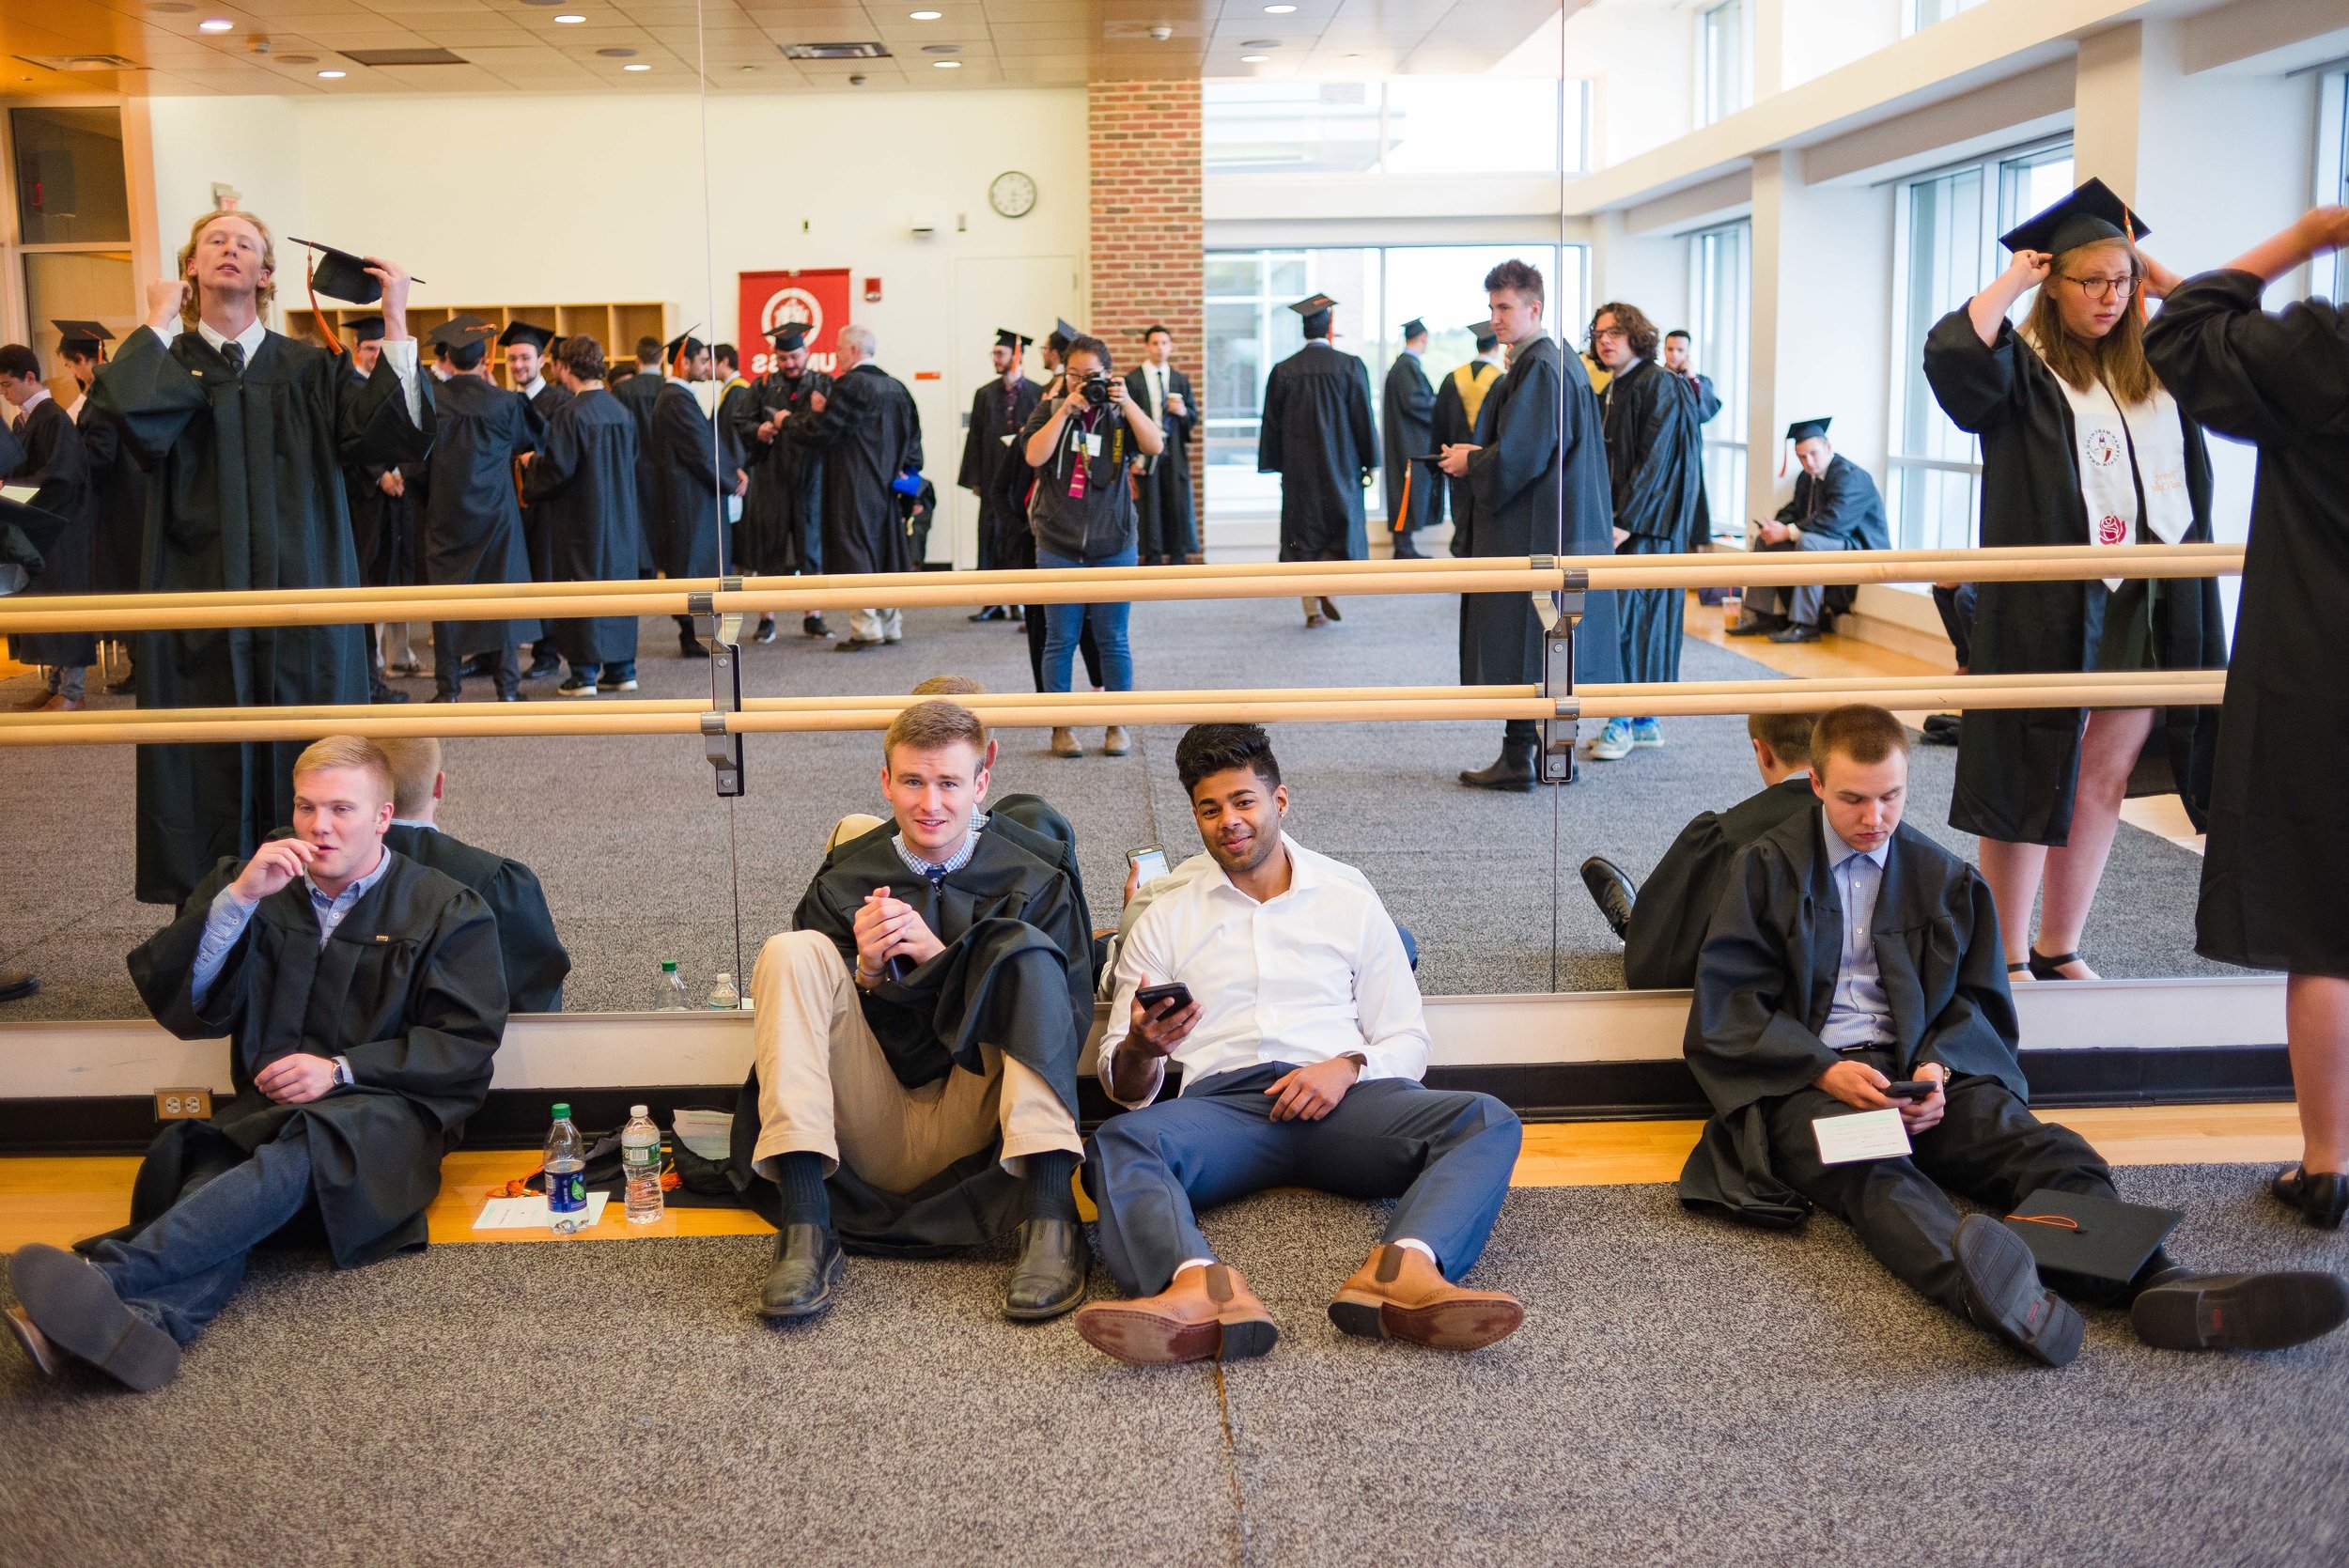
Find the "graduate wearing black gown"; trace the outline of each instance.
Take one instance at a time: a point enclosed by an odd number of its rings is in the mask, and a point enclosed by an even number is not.
[[[632,577],[640,551],[635,424],[624,407],[591,375],[589,387],[575,394],[552,418],[537,452],[522,472],[524,500],[545,521],[552,549],[552,582],[614,581]],[[632,677],[638,652],[638,620],[633,615],[554,620],[554,645],[582,685],[566,689],[583,696],[600,677],[614,689]],[[601,355],[581,362],[600,370]]]
[[[785,437],[822,455],[821,505],[823,562],[829,575],[904,572],[919,569],[892,485],[899,474],[919,470],[924,460],[919,413],[907,388],[867,358],[834,377],[824,411],[803,419],[795,416],[785,427]]]
[[[515,480],[515,459],[537,449],[543,432],[528,402],[521,394],[499,388],[477,372],[487,349],[479,334],[466,333],[459,322],[435,331],[450,335],[452,374],[438,389],[439,428],[424,471],[422,581],[436,585],[529,583],[533,579]],[[520,677],[515,644],[539,635],[535,620],[435,622],[433,635],[439,700],[455,701],[460,691],[462,660],[474,654],[494,655],[498,698],[517,700]]]
[[[1334,349],[1330,342],[1331,300],[1322,294],[1290,306],[1304,318],[1306,346],[1273,367],[1264,387],[1257,470],[1282,475],[1280,560],[1314,562],[1366,559],[1364,484],[1378,465],[1379,448],[1370,408],[1367,368],[1360,359]]]
[[[27,504],[53,516],[68,520],[68,526],[43,552],[46,567],[27,592],[28,598],[91,591],[95,532],[87,455],[74,419],[43,390],[38,400],[17,417],[15,436],[23,454],[3,477],[35,490]],[[20,661],[52,668],[48,691],[23,706],[39,706],[57,699],[80,702],[83,672],[98,660],[95,631],[74,631],[10,636],[10,654]],[[38,379],[38,363],[27,349],[10,345],[9,355],[23,355],[22,363],[0,365],[0,369]]]
[[[419,865],[437,871],[477,894],[492,912],[510,1014],[561,1012],[563,983],[573,966],[556,932],[543,887],[535,873],[524,863],[468,843],[431,823],[395,822],[385,833],[385,846]]]
[[[653,406],[664,382],[659,342],[646,338],[637,344],[637,363],[633,372],[610,381],[609,390],[635,422],[638,443],[638,473],[639,535],[641,551],[638,575],[650,578],[657,568],[655,547],[661,535],[660,490],[654,469],[652,428]]]
[[[109,334],[100,322],[59,321],[61,355],[86,363],[86,370],[77,364],[75,373],[83,393],[71,413],[83,442],[89,481],[93,529],[90,590],[105,595],[140,592],[141,551],[145,532],[147,475],[125,449],[120,427],[88,395]]]
[[[1696,549],[1695,522],[1702,484],[1701,441],[1695,396],[1686,380],[1643,356],[1610,378],[1602,401],[1614,525],[1630,536],[1614,549],[1621,554],[1682,553]],[[1678,680],[1684,626],[1684,589],[1625,590],[1616,595],[1623,652],[1623,679],[1635,684]],[[1625,722],[1610,721],[1610,732]]]
[[[771,337],[777,366],[752,383],[750,396],[741,412],[745,458],[752,478],[736,543],[743,572],[772,575],[815,574],[824,570],[819,519],[822,454],[787,437],[779,426],[761,438],[758,427],[783,415],[782,426],[813,415],[813,396],[830,392],[832,377],[808,365],[804,326],[793,321],[779,328]],[[823,635],[820,617],[807,616],[805,627],[810,635]]]
[[[1380,447],[1384,458],[1382,500],[1397,559],[1418,558],[1412,536],[1435,520],[1429,508],[1438,486],[1426,464],[1412,472],[1411,459],[1430,454],[1436,394],[1421,361],[1428,331],[1416,318],[1400,329],[1406,346],[1387,372],[1381,399]]]
[[[412,339],[389,345],[369,378],[356,381],[328,350],[255,327],[252,351],[236,345],[241,369],[197,327],[164,339],[151,323],[134,331],[98,374],[89,396],[121,425],[126,446],[149,475],[142,589],[156,592],[360,586],[342,473],[348,464],[420,461],[431,444],[433,383],[414,366]],[[247,855],[291,815],[290,768],[301,743],[278,741],[137,747],[137,897],[178,905],[222,858]],[[303,706],[366,701],[370,662],[366,629],[355,625],[149,631],[141,635],[135,664],[139,707]],[[240,214],[208,218],[194,249]],[[414,388],[403,391],[401,365]]]
[[[1490,443],[1492,404],[1490,396],[1504,373],[1501,365],[1482,356],[1494,353],[1500,344],[1488,322],[1471,325],[1479,355],[1450,371],[1438,385],[1431,419],[1431,451],[1460,443],[1482,445]],[[1450,551],[1455,556],[1475,555],[1472,486],[1468,479],[1433,474],[1429,481],[1441,487],[1429,497],[1428,526],[1440,523],[1448,506],[1453,525]]]
[[[653,399],[650,429],[651,473],[657,490],[655,508],[660,530],[651,542],[652,558],[661,573],[670,578],[708,578],[719,574],[725,519],[723,498],[733,488],[730,469],[721,489],[719,463],[721,449],[715,427],[693,393],[692,381],[677,372],[678,365],[695,371],[709,352],[700,341],[687,336],[671,342],[671,373],[663,378]],[[682,637],[692,638],[691,624],[680,617]]]
[[[1738,851],[1801,814],[1816,815],[1818,803],[1807,770],[1768,786],[1726,810],[1701,813],[1685,826],[1648,877],[1639,884],[1636,904],[1623,939],[1626,985],[1630,989],[1675,989],[1692,986],[1705,934]]]
[[[1005,465],[1013,459],[1015,440],[1042,397],[1043,386],[1019,371],[1019,357],[1031,339],[1006,329],[998,331],[995,349],[1003,352],[1003,368],[973,394],[956,484],[979,498],[978,567],[981,570],[1014,569],[1020,553],[1013,536],[1029,531],[1024,509],[1006,508],[998,498],[996,482]],[[1032,546],[1027,567],[1034,566]]]

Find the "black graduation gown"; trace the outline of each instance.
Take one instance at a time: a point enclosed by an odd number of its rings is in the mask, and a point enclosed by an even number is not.
[[[43,399],[22,417],[16,434],[23,453],[7,477],[36,489],[29,505],[69,521],[54,545],[44,551],[45,568],[27,590],[25,598],[87,593],[92,587],[94,532],[87,455],[77,424],[53,397]],[[71,668],[94,664],[97,657],[95,631],[77,631],[10,636],[11,657],[27,663]]]
[[[534,514],[524,494],[523,529],[533,582],[555,582],[552,538],[546,520]],[[537,393],[527,396],[541,432],[557,411],[569,402],[575,395],[568,388],[543,380]],[[537,635],[542,639],[553,636],[553,621],[540,620]]]
[[[1673,989],[1694,985],[1700,950],[1737,852],[1801,812],[1818,812],[1819,803],[1807,772],[1769,786],[1723,812],[1703,812],[1689,821],[1641,884],[1624,944],[1626,985],[1630,989]]]
[[[493,915],[480,897],[445,876],[395,854],[383,878],[356,903],[321,949],[307,888],[299,879],[259,904],[201,1008],[193,1001],[189,985],[210,903],[242,863],[225,860],[190,898],[177,920],[127,956],[132,978],[157,1021],[180,1039],[230,1038],[234,1095],[210,1121],[172,1123],[150,1145],[132,1191],[132,1229],[142,1227],[176,1201],[185,1171],[222,1140],[248,1156],[296,1122],[304,1125],[313,1166],[313,1191],[336,1266],[355,1266],[427,1243],[426,1210],[440,1188],[440,1162],[485,1100],[508,1010]],[[303,1106],[277,1105],[252,1086],[256,1073],[272,1062],[296,1052],[347,1057],[356,1083]]]
[[[1603,402],[1605,438],[1615,526],[1631,535],[1616,551],[1627,554],[1687,552],[1696,547],[1695,522],[1702,488],[1702,453],[1696,396],[1686,380],[1645,359],[1609,380]],[[1668,682],[1679,679],[1685,591],[1674,589],[1625,590],[1617,595],[1626,681]]]
[[[1188,377],[1170,364],[1165,373],[1166,394],[1182,397],[1187,412],[1179,417],[1160,411],[1154,415],[1165,441],[1160,454],[1141,456],[1136,480],[1137,543],[1140,564],[1184,564],[1186,557],[1200,551],[1190,465],[1189,442],[1201,414]],[[1129,396],[1147,412],[1150,408],[1150,392],[1145,368],[1137,365],[1125,376]]]
[[[93,556],[90,588],[101,594],[140,592],[147,501],[147,475],[126,448],[120,425],[86,395],[76,420],[88,467],[93,518]]]
[[[1800,537],[1791,546],[1758,546],[1763,550],[1790,548],[1815,551],[1890,549],[1888,521],[1880,493],[1871,474],[1840,454],[1833,455],[1822,477],[1814,482],[1807,471],[1798,473],[1791,500],[1775,514],[1776,521],[1800,526]],[[1828,614],[1847,613],[1857,598],[1857,587],[1843,583],[1824,588],[1821,600]]]
[[[2340,608],[2349,601],[2349,313],[2321,299],[2293,303],[2275,316],[2261,312],[2261,283],[2249,273],[2218,271],[2193,278],[2170,295],[2146,333],[2147,358],[2190,417],[2226,437],[2258,443],[2259,462],[2232,660],[2218,730],[2198,924],[2197,951],[2223,963],[2349,978],[2349,834],[2341,820],[2342,780],[2349,779],[2349,677],[2339,629]]]
[[[738,376],[727,382],[719,395],[714,422],[720,443],[719,459],[726,494],[730,497],[736,474],[747,474],[748,451],[741,423],[752,409],[750,381]]]
[[[1839,970],[1843,910],[1828,863],[1823,814],[1815,810],[1796,814],[1736,855],[1701,951],[1683,1053],[1714,1110],[1678,1181],[1684,1205],[1760,1225],[1790,1229],[1807,1217],[1811,1204],[1772,1172],[1766,1102],[1803,1090],[1840,1056],[1821,1041]],[[1939,1063],[1954,1076],[1989,1076],[2024,1099],[2029,1091],[2016,1053],[2018,1032],[1990,890],[1974,870],[1904,823],[1892,839],[1870,931],[1897,1039],[1890,1049],[1901,1079],[1921,1063]]]
[[[366,586],[406,586],[418,582],[421,542],[418,518],[423,465],[370,461],[346,465],[343,474],[360,582]],[[395,498],[381,489],[381,475],[394,469],[401,470],[414,488]],[[364,380],[353,372],[353,380]]]
[[[661,535],[660,489],[655,475],[652,433],[653,406],[666,380],[658,368],[639,368],[635,373],[607,383],[610,393],[629,412],[636,427],[638,470],[636,489],[639,510],[640,576],[652,577],[656,567],[655,547]]]
[[[719,487],[719,445],[712,423],[686,382],[664,380],[651,408],[652,474],[657,489],[658,532],[651,541],[652,559],[660,571],[671,578],[719,576],[721,530],[725,527],[723,497]],[[724,491],[731,492],[732,469],[726,471]]]
[[[98,373],[89,396],[121,425],[126,446],[149,475],[142,588],[154,592],[360,586],[342,473],[346,465],[421,460],[430,446],[437,384],[418,368],[422,427],[411,421],[398,378],[385,359],[365,381],[348,376],[343,360],[319,347],[269,333],[240,376],[196,332],[181,333],[169,344],[141,326]],[[304,742],[285,741],[137,748],[137,895],[143,902],[179,903],[223,856],[245,856],[292,814],[290,767]],[[367,701],[371,662],[366,628],[350,625],[145,632],[135,660],[139,707],[303,706]]]
[[[1410,459],[1431,453],[1436,392],[1416,354],[1400,352],[1385,377],[1381,407],[1380,438],[1384,459],[1382,497],[1390,532],[1416,531],[1430,524],[1429,503],[1439,476],[1423,464],[1412,474]],[[1408,489],[1409,516],[1407,521],[1400,516]]]
[[[1693,389],[1697,407],[1697,421],[1700,427],[1710,423],[1720,411],[1722,405],[1709,378],[1700,373],[1684,378]],[[1693,536],[1700,544],[1713,536],[1708,496],[1701,464]],[[1702,439],[1700,435],[1700,458],[1702,458]]]
[[[634,578],[640,551],[635,423],[613,395],[598,388],[574,396],[556,411],[532,461],[522,471],[522,495],[532,513],[544,520],[551,551],[551,582],[610,581]],[[638,621],[633,615],[557,620],[551,623],[557,651],[574,666],[632,660],[637,657]]]
[[[810,400],[816,393],[830,394],[832,377],[812,369],[794,379],[773,371],[754,381],[739,411],[739,431],[750,477],[742,521],[737,532],[737,554],[742,572],[777,575],[821,572],[822,563],[818,512],[822,464],[819,451],[782,435],[762,441],[756,433],[758,424],[779,411],[788,411],[791,421],[812,416]]]
[[[822,932],[854,964],[853,915],[875,887],[885,886],[914,908],[946,945],[943,952],[904,976],[858,994],[863,1013],[898,1079],[910,1088],[937,1081],[957,1068],[980,1071],[982,1041],[1037,1072],[1074,1115],[1077,1110],[1077,1057],[1092,1021],[1091,939],[1081,904],[1066,876],[990,824],[968,863],[935,886],[909,870],[886,833],[876,831],[840,847],[812,880],[794,918],[794,929]],[[883,1193],[842,1165],[828,1182],[835,1225],[843,1242],[861,1250],[917,1253],[977,1245],[1007,1233],[1024,1219],[1024,1194],[989,1144],[906,1195]],[[774,1187],[749,1170],[759,1125],[755,1073],[738,1100],[733,1133],[733,1180],[756,1206],[776,1207]]]
[[[823,465],[820,505],[823,564],[827,575],[899,572],[919,569],[891,482],[900,474],[920,469],[923,458],[919,413],[907,388],[869,361],[834,379],[823,412],[787,420],[783,436],[820,452]]]
[[[1503,371],[1489,362],[1473,359],[1446,376],[1438,386],[1431,418],[1430,453],[1455,443],[1488,444],[1496,407],[1491,396]],[[1453,520],[1452,553],[1457,556],[1474,555],[1472,482],[1465,477],[1455,478],[1439,474],[1431,477],[1426,526],[1440,524],[1448,503]],[[1460,380],[1462,371],[1484,392],[1471,418]]]
[[[1367,369],[1361,361],[1316,338],[1273,367],[1266,381],[1260,426],[1258,471],[1282,474],[1281,561],[1361,560],[1367,556],[1363,484],[1378,464],[1378,446],[1369,407]]]
[[[562,1010],[562,986],[572,965],[559,939],[542,886],[533,871],[521,862],[471,845],[442,831],[395,824],[386,831],[385,846],[418,864],[439,872],[477,894],[494,916],[498,947],[510,1014],[552,1013]]]
[[[422,516],[422,581],[434,585],[530,582],[532,578],[515,478],[515,459],[537,449],[542,431],[527,399],[473,374],[458,374],[442,384],[437,393],[439,427],[426,466]],[[456,622],[456,650],[461,657],[490,651],[539,635],[537,620]]]
[[[1504,379],[1487,394],[1479,419],[1488,423],[1489,440],[1470,458],[1468,481],[1473,494],[1475,554],[1522,558],[1536,554],[1607,554],[1610,509],[1598,407],[1579,359],[1563,358],[1554,340],[1541,335],[1518,349]],[[1542,678],[1543,631],[1529,595],[1521,594],[1463,595],[1461,612],[1461,680],[1464,685],[1523,684]],[[1575,639],[1577,684],[1619,680],[1616,593],[1590,591]]]
[[[1963,305],[1938,321],[1924,345],[1923,371],[1938,403],[1956,426],[1979,436],[1982,445],[1981,546],[2088,545],[2092,540],[2075,458],[2077,442],[2068,402],[2052,371],[2004,320],[1994,344],[1983,346]],[[1962,727],[1950,821],[1958,830],[2006,843],[2066,844],[2077,784],[2083,709],[1969,711]],[[2089,582],[1981,583],[1970,650],[1975,675],[2090,669],[2096,650],[2089,628]],[[2227,661],[2217,580],[2179,580],[2163,595],[2168,623],[2157,631],[2155,653],[2161,668],[2218,668]],[[2175,786],[2195,825],[2204,826],[2218,710],[2172,706],[2157,712]],[[2188,416],[2185,421],[2187,489],[2193,520],[2182,542],[2209,542],[2212,475],[2201,428]]]
[[[1028,528],[1024,513],[1004,508],[996,495],[995,483],[1004,466],[1013,459],[1012,446],[1043,396],[1043,385],[1021,375],[1007,400],[1003,378],[992,378],[973,394],[956,484],[979,497],[978,567],[983,570],[1015,569],[1009,563],[1019,555],[1009,536]]]

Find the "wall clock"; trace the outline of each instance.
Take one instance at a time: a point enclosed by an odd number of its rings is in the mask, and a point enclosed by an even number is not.
[[[988,198],[993,210],[1004,217],[1014,219],[1023,217],[1033,210],[1037,198],[1037,187],[1031,176],[1019,171],[1007,171],[995,178],[988,188]]]

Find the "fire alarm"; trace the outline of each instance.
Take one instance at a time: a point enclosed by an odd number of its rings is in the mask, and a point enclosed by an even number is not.
[[[879,303],[882,299],[882,286],[881,279],[878,277],[865,277],[863,281],[863,298],[866,303]]]

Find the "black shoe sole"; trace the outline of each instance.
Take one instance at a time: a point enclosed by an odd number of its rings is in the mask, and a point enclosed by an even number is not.
[[[2260,1351],[2288,1348],[2318,1338],[2349,1322],[2349,1282],[2333,1274],[2309,1271],[2233,1277],[2209,1288],[2195,1288],[2190,1281],[2174,1286],[2157,1286],[2140,1293],[2131,1306],[2131,1322],[2142,1343],[2162,1349]]]
[[[36,995],[39,989],[39,983],[37,977],[30,977],[21,984],[0,989],[0,1001],[19,1000]]]
[[[1536,781],[1532,775],[1515,776],[1500,780],[1482,780],[1464,772],[1459,775],[1459,782],[1466,786],[1500,792],[1531,793],[1535,789]]]
[[[771,1321],[795,1321],[820,1314],[831,1304],[845,1271],[845,1253],[836,1250],[824,1269],[823,1289],[819,1296],[779,1310],[769,1306],[762,1297],[759,1307],[760,1315]]]
[[[2065,1366],[2077,1357],[2084,1336],[2085,1323],[2077,1310],[2040,1282],[2035,1260],[2026,1243],[1996,1219],[1972,1214],[1960,1223],[1953,1250],[1971,1301],[1973,1321],[2019,1351],[2051,1367]]]
[[[122,1303],[104,1275],[85,1260],[56,1248],[37,1244],[19,1250],[9,1260],[10,1283],[26,1313],[53,1344],[99,1368],[135,1391],[149,1392],[173,1381],[179,1370],[181,1351],[169,1334],[142,1318]]]

